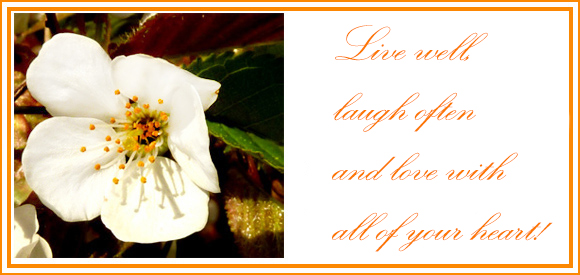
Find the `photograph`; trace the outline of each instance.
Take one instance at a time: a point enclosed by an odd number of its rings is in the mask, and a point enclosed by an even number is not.
[[[13,113],[12,172],[13,178],[8,213],[12,210],[10,252],[11,258],[284,258],[284,13],[17,13],[12,15],[13,103]]]

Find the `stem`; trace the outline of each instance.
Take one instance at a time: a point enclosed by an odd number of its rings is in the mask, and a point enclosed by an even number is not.
[[[60,31],[60,27],[55,13],[46,13],[46,21],[45,26],[50,29],[51,32],[53,36],[59,33]]]
[[[77,26],[79,29],[80,34],[85,35],[86,35],[86,31],[85,16],[85,15],[81,13],[79,14],[74,15]]]
[[[15,106],[14,109],[14,114],[44,114],[48,115],[49,114],[46,109],[45,107],[31,106]]]
[[[22,83],[15,89],[14,100],[15,101],[27,90],[27,86],[25,81]]]
[[[112,26],[110,16],[107,14],[105,21],[105,41],[104,48],[107,53],[108,51],[108,50],[110,42],[112,30]]]

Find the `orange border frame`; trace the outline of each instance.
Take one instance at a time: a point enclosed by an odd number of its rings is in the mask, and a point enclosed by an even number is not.
[[[177,11],[238,11],[242,12],[261,11],[281,12],[288,11],[568,11],[569,23],[569,141],[569,253],[568,264],[12,264],[10,254],[7,258],[7,268],[573,268],[573,231],[574,223],[573,190],[574,186],[573,177],[573,142],[573,91],[573,73],[573,48],[574,40],[573,7],[209,7],[205,8],[189,7],[117,7],[113,8],[101,7],[7,7],[7,73],[7,96],[12,89],[12,43],[11,12],[16,11],[110,11]],[[12,179],[12,128],[13,122],[10,118],[10,122],[7,126],[8,138],[7,163],[8,179]],[[7,236],[7,254],[11,253],[11,192],[12,186],[8,183],[7,220],[8,225]],[[7,97],[7,107],[6,116],[12,118],[12,107]],[[203,2],[247,2],[242,0],[208,0]],[[434,0],[402,0],[396,2],[441,2]],[[353,0],[318,0],[316,2],[350,2]],[[125,0],[129,2],[155,2],[158,0]],[[518,0],[513,0],[509,2],[546,2],[543,0],[534,0],[530,1]],[[274,2],[309,2],[306,0],[283,0]],[[487,1],[469,1],[472,2],[505,2],[501,0],[489,0]],[[368,2],[390,2],[381,0],[364,0]],[[446,0],[446,2],[466,2],[461,0]],[[251,0],[255,2],[273,2],[267,0]],[[576,0],[561,0],[560,2],[579,2]],[[12,2],[31,2],[28,0],[16,0]],[[172,0],[176,2],[192,2],[187,0]],[[62,0],[59,2],[73,2],[78,0]],[[95,2],[112,2],[108,0],[98,0]],[[2,208],[2,202],[0,196],[0,211]],[[0,27],[1,25],[2,14],[0,14]],[[39,2],[50,2],[45,0],[39,0]],[[0,118],[2,111],[0,104]],[[3,30],[0,28],[0,37]],[[0,156],[3,151],[0,147]]]

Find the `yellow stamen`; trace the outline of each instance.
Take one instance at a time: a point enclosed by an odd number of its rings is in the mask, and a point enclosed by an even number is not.
[[[148,158],[149,162],[153,163],[155,161],[155,157],[153,156],[151,156]]]
[[[140,161],[138,163],[139,168],[140,167],[144,167],[144,162]]]
[[[100,170],[101,166],[101,165],[97,163],[94,167],[95,170]]]
[[[119,167],[119,169],[125,169],[125,164],[120,164]]]
[[[157,137],[159,135],[158,131],[153,131],[151,134],[152,136]]]
[[[146,178],[145,177],[141,177],[141,181],[142,183],[146,183]]]
[[[149,104],[145,104],[144,103],[143,108],[147,109],[151,106]]]
[[[141,109],[139,108],[135,108],[134,110],[135,114],[137,114],[141,112]]]
[[[81,153],[82,152],[85,152],[86,150],[86,146],[85,148],[84,146],[80,148]]]
[[[89,129],[91,130],[95,130],[95,125],[91,124],[90,123]]]
[[[113,178],[113,182],[114,184],[118,184],[119,183],[119,179],[117,178]]]
[[[124,130],[128,130],[130,127],[131,126],[127,123],[125,123],[124,126]]]
[[[115,142],[116,144],[120,144],[120,139],[116,139]]]
[[[105,140],[107,141],[111,141],[111,137],[110,136],[106,136]]]
[[[128,101],[125,105],[125,108],[129,109],[130,107],[131,109],[131,105]]]
[[[156,120],[154,124],[155,128],[159,128],[160,127],[160,123],[157,121]]]
[[[104,151],[107,152],[111,151],[110,150],[109,147],[105,146],[107,147],[104,147]]]
[[[122,153],[124,150],[124,148],[123,147],[119,147],[117,150],[118,153]]]
[[[136,102],[137,100],[138,102],[138,97],[136,96],[134,96],[133,95],[132,100]]]
[[[132,114],[130,111],[126,111],[125,115],[128,117],[132,115]]]
[[[117,91],[116,89],[114,93],[116,94],[114,95],[119,95],[120,93],[121,92],[117,89]]]
[[[133,149],[133,151],[138,151],[140,146],[137,144],[136,143]],[[136,136],[135,138],[137,138]]]
[[[158,99],[158,103],[161,104],[163,104],[163,100],[162,99]]]
[[[112,124],[116,122],[116,120],[113,116],[110,120],[111,125]]]
[[[161,120],[166,121],[168,120],[168,116],[167,115],[163,115],[162,117],[161,115]]]

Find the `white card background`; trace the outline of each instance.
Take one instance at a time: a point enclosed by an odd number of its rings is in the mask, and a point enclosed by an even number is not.
[[[285,259],[159,259],[153,262],[149,259],[13,259],[12,263],[88,263],[275,264],[357,264],[567,264],[569,243],[568,158],[569,89],[568,84],[568,12],[493,12],[489,11],[471,12],[285,12]],[[360,48],[351,47],[344,41],[349,30],[362,25],[374,25],[364,32],[368,33],[387,25],[392,32],[381,41],[383,49],[408,51],[404,60],[337,61],[334,56],[355,54]],[[335,121],[332,115],[359,91],[365,95],[349,109],[395,109],[414,92],[421,96],[405,109],[409,117],[402,121],[383,121],[366,133],[361,130],[372,121]],[[489,228],[501,230],[522,228],[525,232],[539,222],[552,224],[536,241],[469,241],[470,234],[498,211],[503,216]],[[500,163],[514,151],[520,155],[505,168],[507,177],[500,181],[448,181],[444,174],[450,169],[473,169],[493,162]],[[413,131],[422,123],[413,119],[416,111],[433,109],[453,92],[458,94],[453,103],[453,110],[474,110],[477,117],[470,121],[429,121],[417,132]],[[452,50],[472,33],[488,33],[489,37],[468,52],[469,61],[416,61],[413,55],[417,50]],[[412,229],[450,229],[461,228],[464,237],[457,241],[418,241],[402,253],[397,249],[407,241],[405,234]],[[366,241],[332,241],[331,236],[338,230],[355,228],[368,214],[388,212],[389,217],[369,231]],[[437,179],[431,181],[419,180],[390,181],[389,173],[416,151],[422,154],[408,169],[439,170]],[[376,181],[332,181],[331,174],[342,169],[379,170],[394,155],[394,160]],[[404,228],[379,251],[374,251],[383,243],[373,239],[380,229],[392,230],[413,213],[419,213],[419,218]],[[302,3],[227,3],[227,6],[306,6]],[[250,272],[280,272],[280,269],[223,269],[195,269],[195,271]],[[175,6],[178,12],[183,3],[138,3],[153,6]],[[378,269],[382,272],[411,271],[430,272],[426,269]],[[466,4],[418,3],[426,6],[437,5],[470,6]],[[217,7],[217,3],[193,3],[197,7]],[[84,269],[49,269],[56,272],[88,271]],[[50,5],[75,6],[74,3],[50,3]],[[143,272],[155,272],[159,269],[134,269]],[[382,7],[386,3],[359,4]],[[510,2],[510,7],[529,4]],[[16,271],[39,272],[29,268]],[[168,271],[192,271],[188,269],[172,269]],[[323,3],[317,6],[336,5],[332,3]],[[475,270],[453,269],[454,272]],[[356,269],[340,269],[352,273]],[[92,6],[102,6],[110,3],[99,3]],[[491,271],[522,271],[517,269]],[[287,269],[294,272],[305,269]],[[319,272],[327,269],[310,269]]]
[[[478,263],[512,264],[568,263],[568,124],[568,12],[497,12],[351,12],[287,14],[285,18],[285,180],[286,184],[285,205],[285,258],[292,262],[309,263]],[[348,109],[371,110],[394,110],[416,91],[421,96],[406,108],[408,116],[405,120],[382,121],[366,133],[362,129],[372,121],[335,121],[333,114],[358,92],[365,95]],[[378,49],[406,50],[407,56],[401,60],[336,61],[335,56],[353,56],[361,49],[347,45],[345,38],[349,30],[362,25],[373,25],[360,29],[361,35],[348,37],[352,44],[363,44],[373,32],[384,26],[391,27],[391,34],[369,47],[366,56]],[[539,222],[552,224],[536,241],[469,241],[470,235],[497,211],[503,214],[490,228],[501,230],[522,228],[526,232]],[[451,169],[475,169],[493,162],[497,165],[515,151],[520,155],[504,169],[507,176],[502,180],[449,181],[444,174]],[[416,61],[413,55],[419,49],[453,50],[472,33],[489,33],[488,37],[468,52],[470,60]],[[416,112],[435,108],[452,93],[458,94],[452,106],[454,110],[474,110],[476,117],[469,121],[446,121],[430,120],[417,132],[413,131],[422,123],[413,119]],[[463,239],[455,241],[418,241],[402,253],[397,249],[407,241],[405,234],[412,229],[456,229],[462,230]],[[375,213],[390,213],[385,220],[371,230],[367,240],[331,241],[332,233],[342,229],[353,229],[369,215]],[[415,152],[422,154],[408,169],[437,170],[439,176],[432,181],[418,180],[391,181],[389,173]],[[341,169],[380,169],[393,155],[396,159],[385,169],[378,181],[332,181],[332,174]],[[379,230],[396,228],[414,212],[420,213],[418,219],[403,229],[379,251],[374,251],[383,243],[374,239]]]

